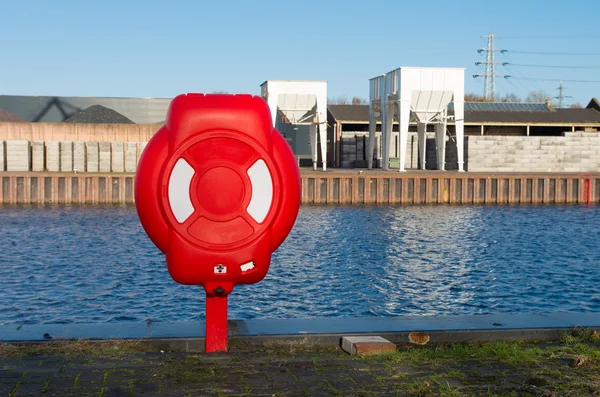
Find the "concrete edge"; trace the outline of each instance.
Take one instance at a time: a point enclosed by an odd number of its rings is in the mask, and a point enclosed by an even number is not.
[[[549,342],[559,340],[566,335],[571,334],[572,328],[555,328],[551,329],[533,329],[462,331],[436,331],[424,333],[430,338],[427,343],[411,343],[411,332],[405,332],[377,333],[377,335],[389,340],[402,348],[420,345],[436,345],[448,343],[468,343],[510,341],[537,342]],[[322,334],[302,335],[258,336],[230,337],[229,342],[230,347],[237,348],[244,351],[244,347],[257,347],[281,349],[323,348],[340,347],[341,339],[346,336],[372,335],[374,334]],[[166,339],[157,338],[137,340],[142,344],[171,351],[204,352],[204,338],[184,338]],[[592,329],[600,332],[600,326]]]
[[[411,346],[436,345],[451,343],[472,343],[510,341],[533,342],[550,342],[559,340],[568,335],[572,335],[575,331],[585,329],[600,332],[600,326],[590,327],[512,329],[490,330],[445,330],[421,332],[388,332],[366,333],[345,333],[290,335],[263,335],[241,336],[230,335],[228,340],[230,348],[243,351],[247,348],[260,348],[288,350],[292,351],[296,350],[322,348],[334,348],[340,346],[342,338],[346,336],[380,336],[396,344],[400,348],[406,348]],[[91,338],[67,339],[57,339],[45,341],[34,340],[12,341],[0,341],[0,343],[37,345],[65,341],[82,340],[97,343],[108,343],[116,341],[134,341],[146,346],[167,351],[186,352],[204,352],[205,337],[185,337],[177,338],[149,337],[147,338],[109,338],[105,339]],[[414,334],[418,334],[419,338],[415,338]]]
[[[600,330],[600,313],[566,313],[536,314],[532,313],[476,315],[377,317],[261,319],[230,320],[228,325],[229,337],[233,344],[240,340],[244,344],[274,345],[305,344],[309,346],[323,346],[337,344],[342,336],[363,335],[381,335],[399,344],[421,344],[434,343],[503,340],[552,340],[574,328]],[[140,322],[80,324],[0,324],[0,343],[41,343],[53,341],[78,340],[98,341],[107,340],[134,340],[152,344],[165,344],[186,350],[203,343],[205,335],[205,321],[181,321],[152,323]]]

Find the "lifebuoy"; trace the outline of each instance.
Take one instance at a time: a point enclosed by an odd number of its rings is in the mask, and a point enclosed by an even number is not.
[[[150,141],[140,159],[136,181],[136,204],[141,223],[152,240],[166,255],[168,269],[174,280],[183,284],[202,284],[210,295],[218,286],[222,292],[230,293],[234,285],[260,281],[267,273],[272,252],[284,241],[295,221],[300,203],[300,178],[294,156],[287,142],[272,126],[269,108],[262,98],[245,95],[207,95],[190,94],[179,96],[172,101],[165,124]]]
[[[192,179],[195,174],[195,170],[183,157],[177,160],[169,177],[168,188],[169,205],[174,216],[179,223],[183,223],[194,213],[195,208],[192,202],[190,191]],[[251,197],[245,211],[259,224],[265,220],[273,200],[273,182],[272,177],[264,160],[258,159],[253,165],[248,168],[247,173],[251,186]]]

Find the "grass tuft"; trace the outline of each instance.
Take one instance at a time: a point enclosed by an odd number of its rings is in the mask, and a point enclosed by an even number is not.
[[[533,364],[539,361],[540,357],[543,353],[541,349],[535,346],[517,342],[495,342],[497,343],[475,344],[459,344],[415,347],[402,351],[393,352],[380,356],[384,359],[396,363],[403,362],[411,364],[426,364],[431,365],[453,363],[461,360],[476,359],[481,359],[492,360],[512,365],[516,365]]]
[[[582,343],[594,343],[600,341],[600,333],[596,330],[588,328],[575,327],[571,330],[563,333],[560,337],[560,341],[568,345]]]
[[[143,344],[139,341],[121,340],[91,341],[92,340],[59,340],[48,342],[12,344],[0,344],[0,357],[30,356],[53,355],[68,355],[71,357],[87,357],[91,356],[100,357],[106,356],[113,357],[121,357],[133,353],[155,351],[156,349]]]

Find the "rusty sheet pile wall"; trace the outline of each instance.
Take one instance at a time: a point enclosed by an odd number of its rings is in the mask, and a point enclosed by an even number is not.
[[[428,204],[451,203],[461,204],[574,203],[597,203],[600,199],[600,174],[588,175],[542,174],[484,174],[412,172],[400,175],[379,173],[356,175],[345,173],[302,173],[302,204]],[[134,174],[128,174],[18,173],[0,173],[0,204],[31,204],[54,203],[95,204],[100,203],[125,204],[134,202]]]
[[[361,176],[335,175],[324,177],[316,174],[302,175],[302,203],[329,204],[433,204],[446,203],[469,204],[566,203],[596,203],[600,198],[600,175],[530,174],[496,174],[492,175],[469,173],[424,173],[415,172],[402,175],[395,174],[387,176],[379,174],[372,176],[365,174]]]

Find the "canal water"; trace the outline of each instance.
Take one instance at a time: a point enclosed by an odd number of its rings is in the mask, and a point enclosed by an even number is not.
[[[230,318],[284,318],[515,313],[600,312],[600,206],[440,206],[352,207],[304,206],[289,238],[274,255],[269,275],[260,283],[250,286],[238,286],[230,297]],[[162,255],[147,238],[139,223],[134,207],[99,206],[4,207],[0,208],[0,324],[83,323],[110,322],[177,321],[203,318],[204,298],[202,288],[179,285],[170,279]]]

